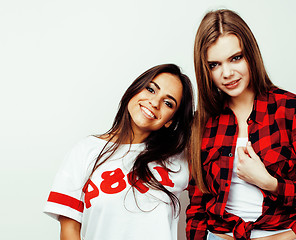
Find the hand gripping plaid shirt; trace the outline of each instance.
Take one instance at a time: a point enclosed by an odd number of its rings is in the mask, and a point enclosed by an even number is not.
[[[269,173],[278,180],[278,192],[274,195],[267,191],[261,190],[264,198],[262,209],[262,215],[254,222],[246,222],[236,215],[226,212],[225,209],[229,193],[233,168],[233,163],[238,131],[237,121],[231,109],[225,104],[222,114],[214,118],[210,118],[207,123],[202,143],[202,159],[204,180],[210,192],[204,195],[195,185],[194,180],[191,180],[188,187],[190,200],[190,203],[187,209],[187,227],[186,231],[187,239],[193,240],[202,239],[206,239],[208,230],[214,233],[220,233],[233,232],[235,240],[248,240],[252,229],[270,230],[291,229],[296,233],[296,115],[296,95],[277,88],[273,88],[265,95],[256,97],[254,103],[253,109],[247,121],[249,138],[255,151],[266,167]]]

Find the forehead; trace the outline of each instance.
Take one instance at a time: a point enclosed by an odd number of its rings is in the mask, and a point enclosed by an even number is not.
[[[173,96],[179,103],[182,96],[183,86],[180,79],[176,76],[172,74],[168,73],[162,73],[158,75],[151,81],[154,82],[158,85],[160,89],[164,94]],[[178,100],[179,98],[179,102]]]
[[[234,54],[242,51],[239,40],[236,36],[232,34],[227,34],[229,35],[223,35],[221,36],[208,48],[207,53],[207,61],[222,61],[230,57]]]

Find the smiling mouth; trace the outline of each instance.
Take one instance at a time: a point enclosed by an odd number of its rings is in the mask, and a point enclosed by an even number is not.
[[[155,113],[153,113],[147,108],[143,106],[141,106],[141,109],[145,114],[146,115],[150,118],[152,119],[156,119],[156,116],[153,114]]]
[[[237,80],[236,80],[226,84],[223,85],[227,87],[232,87],[233,86],[241,80],[239,79]]]

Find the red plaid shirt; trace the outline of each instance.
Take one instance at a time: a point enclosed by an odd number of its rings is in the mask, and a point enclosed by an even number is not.
[[[206,239],[207,234],[207,230],[216,233],[220,233],[233,232],[235,239],[245,240],[250,238],[250,233],[252,229],[272,230],[287,229],[291,228],[296,233],[296,119],[296,95],[274,87],[266,96],[257,96],[254,102],[253,110],[247,122],[248,126],[249,139],[252,143],[252,146],[265,165],[269,173],[278,179],[278,191],[276,196],[267,191],[261,190],[264,198],[262,209],[262,215],[254,222],[246,222],[236,215],[226,212],[225,209],[229,193],[233,168],[233,163],[238,131],[237,121],[235,116],[231,110],[226,104],[221,115],[214,118],[210,118],[206,126],[202,144],[202,159],[204,180],[208,188],[210,193],[206,194],[201,193],[192,179],[188,187],[190,200],[190,204],[187,209],[187,239],[193,240],[202,239]]]

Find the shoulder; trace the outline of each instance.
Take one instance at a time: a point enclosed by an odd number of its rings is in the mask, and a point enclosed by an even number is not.
[[[79,141],[73,146],[72,150],[83,151],[87,151],[104,147],[105,146],[107,142],[104,140],[94,136],[87,136]]]
[[[69,164],[74,163],[82,163],[80,164],[92,162],[93,160],[99,153],[105,145],[106,141],[103,140],[93,136],[87,136],[79,141],[75,144],[73,146],[68,152],[65,157],[65,162]]]
[[[296,94],[290,92],[282,89],[278,88],[275,87],[270,90],[268,94],[268,104],[267,108],[269,113],[277,113],[276,115],[279,117],[283,117],[287,119],[292,119],[296,113]]]
[[[269,96],[276,101],[276,102],[280,104],[280,103],[295,103],[296,99],[296,94],[293,93],[286,90],[280,88],[274,87],[269,92]],[[295,106],[294,104],[293,105],[292,107],[296,107]]]

